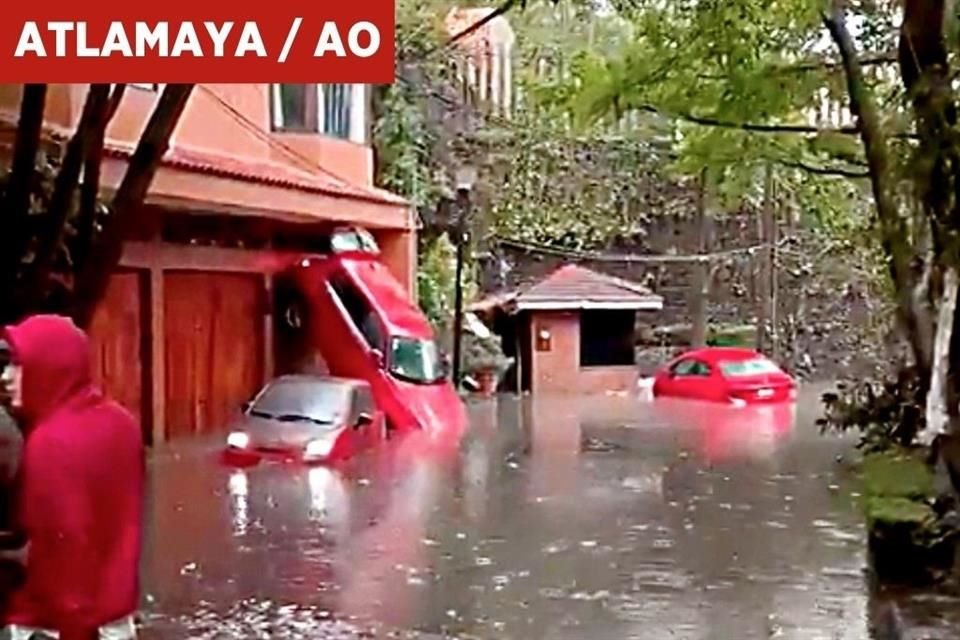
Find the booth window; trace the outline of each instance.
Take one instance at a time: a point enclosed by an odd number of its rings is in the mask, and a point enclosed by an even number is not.
[[[635,312],[618,310],[590,310],[581,313],[580,324],[580,367],[627,366],[635,364],[634,342],[635,324]]]

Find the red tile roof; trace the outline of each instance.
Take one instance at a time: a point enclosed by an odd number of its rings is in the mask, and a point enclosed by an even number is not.
[[[404,206],[408,204],[403,198],[384,190],[351,183],[324,171],[318,166],[315,171],[278,163],[226,155],[174,146],[163,158],[162,165],[181,170],[310,192]],[[105,148],[106,153],[115,157],[129,158],[134,150],[132,146],[111,142]]]
[[[661,309],[663,298],[642,286],[622,279],[599,273],[577,265],[566,265],[556,270],[545,279],[525,290],[498,295],[470,306],[475,311],[487,311],[491,307],[508,306],[518,310],[550,309],[554,310],[601,309]]]
[[[559,268],[545,279],[520,294],[517,300],[520,309],[541,306],[549,306],[553,308],[603,308],[605,304],[614,307],[630,307],[639,308],[662,305],[662,298],[640,285],[618,278],[596,272],[578,265],[571,264]]]

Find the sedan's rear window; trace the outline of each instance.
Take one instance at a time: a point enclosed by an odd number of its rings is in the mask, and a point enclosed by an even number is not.
[[[781,372],[780,368],[773,362],[764,358],[756,358],[756,359],[722,362],[720,365],[721,370],[725,376],[732,377],[742,377],[777,373]]]

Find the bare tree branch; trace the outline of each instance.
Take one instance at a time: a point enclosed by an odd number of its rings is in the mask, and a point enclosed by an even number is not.
[[[505,14],[518,4],[522,4],[522,0],[507,0],[483,18],[465,28],[448,39],[443,46],[448,47],[464,39],[482,28],[497,18]],[[428,55],[434,53],[434,51],[429,51]]]
[[[813,59],[799,63],[782,67],[782,71],[796,72],[813,71],[824,69],[830,70],[835,69],[843,71],[843,60],[822,59]],[[897,54],[894,50],[886,52],[863,56],[858,58],[858,62],[861,67],[878,66],[897,64]]]
[[[30,196],[34,180],[37,154],[40,146],[45,109],[47,90],[47,84],[28,84],[24,86],[14,146],[12,163],[4,205],[7,231],[0,241],[0,306],[11,310],[20,262],[29,241],[28,219]]]
[[[74,134],[68,142],[61,166],[55,180],[48,208],[36,240],[35,258],[29,273],[29,284],[24,289],[23,294],[42,299],[46,292],[47,278],[54,264],[64,236],[65,227],[72,208],[86,153],[102,121],[108,106],[110,88],[109,84],[92,84],[89,89],[81,117]]]
[[[112,201],[111,213],[89,261],[83,266],[76,279],[74,317],[80,326],[86,327],[92,319],[96,306],[106,292],[110,279],[121,259],[125,240],[137,219],[135,214],[145,200],[147,193],[163,157],[169,147],[170,139],[184,111],[195,86],[191,84],[167,84],[130,160],[125,174]]]
[[[105,116],[106,122],[109,123],[113,118],[120,105],[125,94],[127,85],[125,84],[115,84],[112,92],[110,98]]]
[[[778,163],[786,167],[798,169],[817,175],[844,177],[851,179],[866,179],[870,177],[869,171],[860,171],[838,167],[820,167],[811,165],[801,161],[780,160]]]
[[[722,128],[735,129],[752,132],[765,133],[783,133],[806,134],[838,133],[849,135],[855,135],[859,132],[856,127],[831,128],[821,128],[804,125],[774,124],[766,124],[729,121],[711,117],[699,116],[690,113],[678,112],[668,112],[650,104],[644,104],[635,107],[641,111],[658,114],[670,118],[681,119],[698,125]]]
[[[92,245],[97,216],[100,185],[100,175],[103,156],[104,140],[107,127],[119,108],[126,89],[126,84],[115,84],[101,121],[93,133],[84,163],[79,212],[77,218],[73,257],[74,267],[77,271],[87,261]]]

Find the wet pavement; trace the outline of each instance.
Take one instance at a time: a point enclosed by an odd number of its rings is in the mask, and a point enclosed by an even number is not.
[[[217,459],[218,442],[192,442],[156,452],[151,462],[150,525],[144,561],[144,638],[164,639],[417,637],[421,638],[750,640],[756,638],[855,640],[870,638],[871,616],[885,602],[868,588],[863,527],[844,467],[836,459],[853,449],[850,440],[820,437],[814,424],[818,409],[816,390],[807,390],[794,407],[744,409],[620,398],[519,400],[507,398],[472,405],[472,430],[456,451],[409,440],[338,470],[267,464],[241,471],[222,466]],[[938,594],[897,594],[910,631],[904,638],[960,638],[959,601]]]

